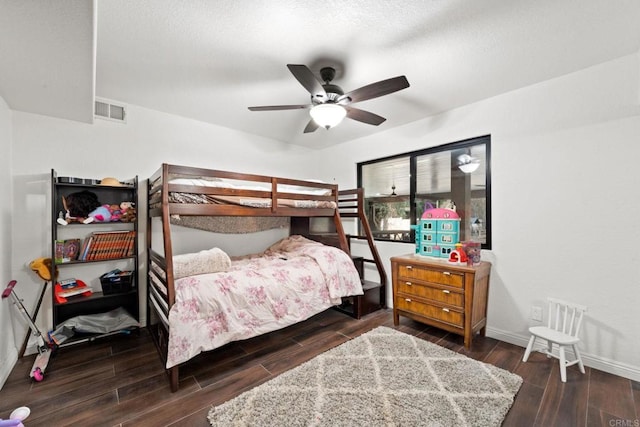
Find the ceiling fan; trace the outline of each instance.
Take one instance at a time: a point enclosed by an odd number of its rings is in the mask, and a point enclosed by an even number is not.
[[[376,82],[359,88],[345,94],[341,88],[331,82],[335,76],[335,69],[331,67],[325,67],[320,70],[321,80],[318,80],[311,70],[305,65],[288,64],[287,67],[294,76],[311,95],[311,104],[265,106],[247,107],[252,111],[264,111],[302,109],[310,109],[311,119],[304,129],[304,133],[314,132],[318,127],[330,128],[340,123],[345,117],[368,124],[377,126],[384,122],[386,118],[364,110],[352,107],[351,104],[371,99],[392,93],[409,87],[409,83],[404,75]]]
[[[394,197],[398,196],[398,195],[395,190],[396,190],[397,186],[396,188],[395,182],[391,187],[392,192],[390,193],[379,193],[375,194],[375,197]]]
[[[391,186],[392,192],[388,194],[385,194],[385,196],[397,196],[397,193],[395,192],[396,188],[395,184],[391,184],[393,185]]]

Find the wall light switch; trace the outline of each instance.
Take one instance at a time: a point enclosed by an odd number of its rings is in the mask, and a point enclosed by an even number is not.
[[[532,306],[531,311],[531,318],[532,320],[542,322],[543,311],[541,306]]]

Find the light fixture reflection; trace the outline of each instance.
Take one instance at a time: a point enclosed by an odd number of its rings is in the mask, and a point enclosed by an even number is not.
[[[328,129],[337,125],[343,120],[347,113],[343,107],[337,104],[329,103],[324,103],[312,107],[310,111],[310,115],[317,125],[321,126]]]
[[[477,170],[480,164],[479,160],[474,158],[467,154],[463,154],[457,157],[458,163],[458,168],[464,173],[468,174],[473,172]]]

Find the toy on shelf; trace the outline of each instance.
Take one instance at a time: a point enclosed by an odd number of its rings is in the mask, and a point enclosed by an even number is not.
[[[94,221],[92,214],[96,214],[96,210],[102,207],[96,194],[87,190],[72,193],[62,198],[64,213],[60,211],[57,221],[59,225],[67,225],[72,222],[87,223]]]
[[[105,223],[106,222],[133,222],[136,216],[135,203],[126,201],[119,204],[101,204],[96,194],[86,190],[73,193],[61,198],[64,211],[60,211],[56,222],[61,225],[67,225],[73,222],[88,224],[95,222]]]
[[[118,220],[119,216],[112,218],[113,214],[120,209],[119,205],[100,204],[97,194],[87,190],[72,193],[62,198],[64,213],[60,212],[57,221],[59,225],[67,225],[72,222],[77,222],[87,224],[94,222],[109,222]]]
[[[120,221],[125,222],[135,222],[137,217],[136,212],[135,202],[122,202],[120,205],[121,212]]]
[[[62,304],[67,302],[67,298],[78,295],[88,296],[92,295],[93,291],[92,288],[87,286],[83,281],[76,279],[67,279],[59,282],[55,284],[54,289],[55,299],[58,304]]]
[[[459,265],[463,265],[467,264],[468,258],[463,248],[463,243],[455,243],[455,250],[451,251],[448,261],[449,263]]]

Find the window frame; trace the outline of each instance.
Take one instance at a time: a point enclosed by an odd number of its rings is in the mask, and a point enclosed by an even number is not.
[[[484,136],[475,137],[427,148],[384,157],[357,163],[357,185],[360,189],[363,185],[363,167],[369,165],[391,160],[409,157],[409,201],[411,226],[416,224],[416,205],[415,205],[417,185],[417,159],[422,156],[447,151],[454,151],[472,147],[472,146],[485,144],[485,201],[486,217],[484,226],[486,230],[486,241],[482,243],[482,249],[492,249],[492,243],[491,175],[491,135],[482,135]],[[409,241],[403,240],[396,240],[385,238],[374,237],[374,240],[403,243],[415,243],[415,231],[411,228]]]

